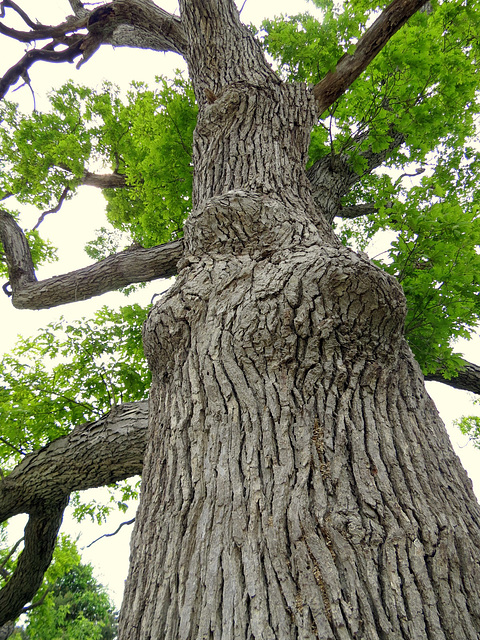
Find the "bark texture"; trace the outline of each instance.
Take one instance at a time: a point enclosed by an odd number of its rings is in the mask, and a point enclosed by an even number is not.
[[[222,254],[225,238],[217,242],[214,251],[180,275],[178,283],[152,312],[144,336],[155,378],[152,389],[152,421],[144,474],[143,497],[133,541],[132,564],[123,613],[121,638],[384,638],[403,639],[477,638],[480,630],[479,592],[479,514],[470,484],[450,446],[442,424],[423,386],[422,376],[402,338],[403,298],[397,284],[366,262],[340,248],[313,243],[300,250],[285,247],[264,258],[253,230],[267,218],[280,229],[285,208],[240,193],[211,200],[202,216],[231,220],[231,241],[235,244],[242,219],[249,242],[241,254]],[[288,227],[299,226],[297,214]]]
[[[11,291],[6,291],[12,298],[13,305],[20,309],[44,309],[72,302],[81,301],[130,284],[171,277],[177,273],[177,263],[182,254],[183,244],[181,240],[150,248],[135,247],[113,255],[99,262],[81,269],[37,282],[31,255],[25,235],[10,214],[0,211],[0,236],[4,249],[9,272]]]
[[[353,178],[346,166],[315,166],[309,182],[304,172],[310,131],[320,111],[338,97],[422,1],[394,0],[350,55],[312,91],[300,84],[283,85],[271,70],[231,0],[180,0],[180,17],[177,43],[187,59],[199,106],[199,117],[194,139],[194,209],[185,227],[184,252],[177,281],[151,312],[144,331],[144,345],[153,375],[141,501],[132,542],[131,565],[120,622],[119,640],[281,639],[364,640],[476,640],[480,633],[480,513],[470,483],[448,441],[443,425],[424,388],[422,376],[402,335],[406,301],[397,282],[368,261],[340,245],[328,220],[339,210],[341,193]],[[86,59],[115,33],[119,12],[147,0],[118,1],[94,11],[88,34],[80,47]],[[371,154],[371,169],[381,157]]]
[[[43,448],[26,456],[20,464],[8,475],[0,481],[0,523],[19,513],[32,513],[39,503],[59,503],[72,492],[101,486],[140,474],[142,470],[148,415],[148,401],[135,403],[126,403],[114,408],[109,414],[94,422],[78,426],[69,434],[52,442]]]
[[[119,639],[314,639],[330,640],[475,639],[480,632],[480,514],[470,483],[451,447],[440,419],[424,388],[422,376],[403,338],[405,300],[398,283],[369,262],[341,246],[313,200],[304,171],[309,131],[315,118],[315,97],[300,85],[281,86],[261,63],[248,73],[257,52],[239,26],[232,2],[181,2],[182,20],[190,36],[187,55],[201,109],[194,141],[194,209],[185,227],[185,254],[177,281],[152,311],[144,329],[144,345],[153,374],[142,496],[133,536],[130,572],[120,622]]]

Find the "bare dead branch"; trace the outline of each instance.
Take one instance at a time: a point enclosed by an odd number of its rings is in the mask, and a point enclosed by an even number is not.
[[[33,27],[31,31],[21,31],[8,27],[0,22],[0,33],[18,41],[28,43],[41,40],[54,40],[85,27],[86,25],[86,19],[77,19],[72,21],[68,21],[56,26],[51,26],[32,23]]]
[[[414,14],[425,4],[427,0],[394,0],[386,8],[373,24],[359,40],[353,54],[344,54],[337,64],[334,71],[329,71],[319,83],[313,87],[313,94],[317,101],[319,112],[321,114],[338,99],[359,76],[383,48],[390,39],[408,20]]]
[[[30,19],[27,13],[23,10],[15,3],[10,0],[4,0],[1,4],[0,17],[4,18],[5,14],[5,8],[10,8],[14,10],[24,21],[30,28],[35,29],[37,25],[36,25],[34,21]]]
[[[70,62],[83,53],[81,46],[84,36],[76,34],[67,39],[69,46],[65,49],[56,52],[51,43],[40,49],[33,49],[29,51],[14,65],[10,68],[0,80],[0,99],[3,99],[11,86],[15,85],[18,81],[35,62],[40,61],[59,63],[65,61]]]
[[[30,31],[22,31],[8,27],[0,22],[0,33],[21,42],[30,43],[47,39],[51,41],[45,47],[28,51],[22,59],[9,69],[0,82],[0,100],[5,96],[9,88],[17,82],[32,64],[40,60],[51,62],[71,62],[81,55],[81,59],[77,66],[84,64],[102,44],[147,48],[160,51],[173,51],[182,55],[186,48],[186,37],[179,18],[170,14],[154,4],[145,0],[115,0],[115,2],[101,6],[90,12],[85,12],[81,3],[72,5],[77,15],[56,26],[37,25],[25,14],[29,25],[35,25]],[[60,45],[66,46],[61,50],[55,50]],[[78,32],[86,28],[88,33]]]

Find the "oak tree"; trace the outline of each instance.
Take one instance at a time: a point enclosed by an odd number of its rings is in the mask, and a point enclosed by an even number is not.
[[[116,481],[142,472],[142,489],[118,638],[173,638],[477,638],[480,631],[480,513],[471,485],[451,447],[435,407],[425,391],[423,375],[478,392],[478,368],[453,353],[452,339],[470,334],[478,322],[478,152],[472,142],[477,111],[479,3],[395,0],[387,6],[360,0],[343,3],[316,2],[325,12],[320,23],[307,15],[267,22],[260,33],[244,25],[234,0],[179,0],[179,16],[168,13],[149,0],[119,0],[91,9],[77,0],[69,0],[74,14],[57,27],[35,23],[16,3],[6,0],[0,6],[25,21],[24,31],[0,22],[0,33],[21,42],[36,43],[0,80],[2,98],[37,61],[86,63],[103,43],[176,52],[187,61],[190,84],[180,77],[153,90],[138,86],[124,101],[111,86],[99,92],[69,84],[53,96],[51,112],[22,115],[10,102],[4,102],[2,149],[10,164],[1,179],[2,194],[52,210],[84,183],[107,189],[109,219],[134,240],[129,250],[107,256],[110,238],[105,234],[89,251],[103,260],[83,270],[37,282],[34,265],[51,251],[35,229],[26,237],[9,211],[0,211],[0,231],[9,283],[4,289],[18,308],[44,308],[86,298],[135,283],[177,274],[174,284],[151,309],[142,329],[148,369],[103,363],[112,384],[92,383],[87,357],[76,361],[84,385],[77,401],[64,405],[63,420],[90,420],[47,445],[35,423],[35,402],[51,402],[53,382],[41,369],[31,375],[11,359],[5,404],[14,393],[40,449],[26,456],[0,483],[0,517],[29,513],[24,549],[11,579],[0,592],[0,624],[13,620],[36,592],[51,559],[62,512],[72,491]],[[372,262],[361,250],[383,228],[395,232],[387,255]],[[86,329],[67,327],[60,347],[48,331],[38,353],[69,353],[70,338]],[[142,313],[131,309],[98,318],[110,331]],[[122,342],[123,353],[137,363],[139,337]],[[89,160],[101,157],[112,167],[109,174],[93,173]],[[95,420],[89,412],[98,394],[98,412],[113,404],[115,408]],[[55,379],[60,388],[67,378],[64,364]],[[265,49],[277,60],[276,71],[266,62]],[[142,395],[151,374],[148,402]]]

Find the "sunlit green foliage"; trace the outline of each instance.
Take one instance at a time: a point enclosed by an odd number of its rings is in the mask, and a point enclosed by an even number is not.
[[[478,449],[480,449],[480,416],[465,416],[455,422],[458,427],[463,434],[467,436],[472,444]]]
[[[13,352],[4,356],[0,364],[0,419],[2,426],[0,441],[0,465],[5,469],[19,462],[24,455],[69,432],[75,425],[98,418],[119,403],[147,398],[150,376],[143,354],[141,328],[148,312],[137,304],[114,311],[104,307],[90,320],[85,319],[69,323],[62,319],[49,325],[32,338],[20,338]]]
[[[98,91],[68,83],[50,95],[50,112],[22,114],[15,104],[0,102],[0,179],[0,199],[13,194],[17,203],[36,205],[40,210],[54,208],[68,187],[67,199],[72,197],[81,184],[85,171],[101,171],[107,169],[125,177],[127,189],[106,190],[107,216],[112,224],[129,234],[131,240],[147,247],[183,236],[183,222],[190,207],[192,180],[191,152],[193,131],[196,119],[196,109],[192,88],[179,72],[172,82],[159,78],[154,89],[136,82],[124,97],[118,88],[107,83]]]
[[[344,204],[375,203],[379,211],[368,218],[342,223],[342,237],[346,243],[365,249],[379,231],[391,231],[392,244],[375,261],[400,280],[406,293],[409,309],[406,326],[407,337],[424,371],[431,372],[441,366],[447,376],[452,375],[460,363],[452,348],[455,338],[470,336],[480,317],[478,272],[480,264],[477,248],[479,244],[479,154],[474,144],[479,113],[480,2],[433,2],[427,11],[417,13],[391,40],[363,74],[328,112],[313,133],[310,151],[310,165],[328,153],[344,154],[361,179],[344,199]],[[355,0],[341,3],[314,0],[314,4],[325,12],[321,24],[306,14],[266,21],[259,35],[286,79],[316,83],[333,66],[343,52],[352,52],[356,41],[379,10],[378,3]],[[381,168],[370,174],[365,152],[379,153],[388,148],[394,133],[404,135],[405,143],[389,155]]]
[[[174,82],[170,84],[161,79],[159,89],[152,91],[143,85],[135,83],[132,91],[128,93],[128,104],[115,112],[116,126],[123,129],[112,137],[111,147],[112,161],[118,162],[118,171],[126,176],[128,189],[106,191],[107,203],[107,216],[114,226],[129,231],[134,241],[146,246],[150,246],[183,236],[183,223],[191,206],[192,172],[191,156],[193,131],[197,119],[192,87],[178,75]]]

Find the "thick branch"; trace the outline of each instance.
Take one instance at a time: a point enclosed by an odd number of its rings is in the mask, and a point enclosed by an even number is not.
[[[52,442],[45,447],[29,455],[7,476],[0,483],[0,522],[20,513],[34,513],[39,504],[59,503],[67,497],[72,491],[98,487],[141,474],[148,418],[148,401],[133,403],[126,403],[115,408],[109,414],[94,422],[78,426],[69,434]]]
[[[11,286],[20,289],[36,281],[33,262],[27,240],[24,234],[12,216],[6,212],[0,210],[0,240],[3,245],[10,279]]]
[[[458,372],[456,376],[451,379],[445,379],[440,370],[433,374],[427,374],[424,379],[427,381],[434,381],[443,383],[456,389],[468,391],[480,395],[480,366],[464,361],[464,367]]]
[[[115,46],[127,46],[139,48],[147,48],[159,51],[171,51],[184,55],[187,45],[187,39],[180,18],[169,13],[159,7],[150,0],[116,0],[109,6],[113,7],[113,13],[110,18],[114,26],[113,34],[106,41]]]
[[[3,244],[9,273],[12,300],[15,307],[21,309],[44,309],[72,302],[84,300],[135,283],[170,277],[177,273],[177,263],[183,252],[183,241],[179,240],[148,249],[140,248],[132,248],[111,256],[99,262],[75,271],[41,281],[36,280],[33,263],[27,241],[22,231],[10,214],[0,211],[0,240]]]
[[[96,187],[101,189],[114,188],[122,188],[126,187],[126,181],[125,176],[117,173],[107,174],[96,174],[85,170],[81,183],[83,185]]]
[[[379,17],[360,39],[353,54],[345,54],[339,61],[334,71],[327,74],[318,84],[313,87],[313,93],[317,101],[320,115],[338,99],[359,76],[382,49],[390,39],[408,20],[414,14],[425,4],[427,0],[394,0],[382,13]]]
[[[31,66],[37,61],[42,60],[48,62],[73,62],[74,59],[83,53],[81,46],[84,37],[80,35],[75,35],[65,40],[69,44],[68,48],[58,51],[54,49],[51,43],[40,49],[33,49],[29,51],[22,57],[20,61],[10,68],[0,80],[0,99],[3,99],[10,87],[14,85],[19,79],[23,77]]]
[[[0,33],[22,42],[34,42],[47,39],[52,41],[43,48],[30,50],[0,80],[0,99],[4,97],[9,89],[24,75],[34,62],[41,60],[52,62],[72,61],[82,54],[81,64],[90,58],[102,44],[152,49],[158,51],[171,51],[183,55],[186,47],[186,39],[180,19],[168,13],[149,0],[115,0],[115,2],[101,6],[86,14],[82,12],[58,26],[37,25],[30,31],[21,31],[10,28],[0,22]],[[68,47],[58,51],[54,49],[60,44]],[[76,32],[87,27],[88,34]]]
[[[59,528],[62,522],[64,510],[68,502],[67,497],[58,503],[49,501],[46,506],[37,506],[37,510],[31,514],[25,529],[25,538],[24,549],[19,558],[15,571],[5,587],[0,590],[0,626],[16,618],[22,613],[24,605],[32,600],[41,585],[44,574],[51,562]]]
[[[352,215],[348,215],[348,212],[342,209],[341,200],[361,178],[383,164],[389,155],[405,142],[405,135],[392,129],[390,133],[390,141],[387,148],[379,152],[373,152],[370,148],[358,154],[368,162],[365,172],[361,175],[351,167],[350,160],[348,153],[330,154],[321,158],[308,169],[307,176],[312,187],[312,195],[329,223],[333,222],[334,217],[356,217],[368,212],[358,213],[352,211]],[[354,138],[351,143],[356,144],[360,142],[359,138]]]
[[[142,469],[148,419],[148,401],[134,403],[127,403],[116,408],[98,421],[79,426],[68,435],[27,456],[0,484],[0,522],[19,513],[29,513],[30,517],[25,532],[25,545],[14,573],[4,588],[0,592],[0,627],[20,615],[25,604],[31,601],[41,584],[43,576],[51,561],[58,532],[69,495],[72,491],[97,487],[140,474]]]
[[[337,214],[343,219],[355,219],[359,217],[376,213],[378,210],[378,206],[373,203],[367,203],[363,204],[360,204],[342,207]]]

